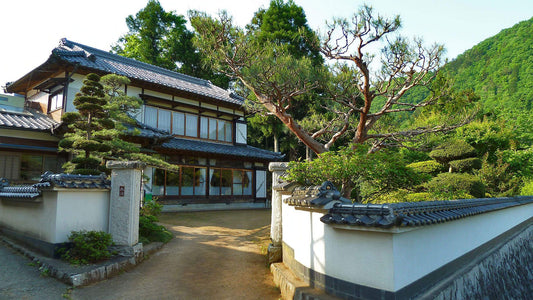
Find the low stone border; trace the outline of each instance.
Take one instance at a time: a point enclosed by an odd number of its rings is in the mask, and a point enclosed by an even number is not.
[[[80,266],[75,266],[63,261],[44,256],[19,244],[12,240],[4,236],[0,236],[0,241],[27,257],[39,266],[40,272],[45,272],[50,276],[75,287],[83,286],[101,281],[112,277],[132,268],[143,261],[145,258],[161,249],[164,244],[156,242],[147,245],[143,247],[142,244],[136,255],[127,257],[121,256],[115,257],[102,263]]]
[[[306,299],[321,300],[336,300],[337,298],[326,294],[322,291],[312,287],[301,279],[293,274],[291,270],[282,263],[274,263],[269,266],[274,278],[274,283],[279,287],[281,294],[283,300],[302,300]]]

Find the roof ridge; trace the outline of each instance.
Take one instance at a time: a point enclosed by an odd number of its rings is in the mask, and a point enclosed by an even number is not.
[[[178,72],[144,62],[117,54],[109,52],[89,46],[63,38],[60,42],[60,46],[64,45],[70,48],[73,48],[73,46],[77,46],[85,52],[89,54],[105,56],[106,58],[111,59],[116,61],[121,60],[137,65],[149,70],[160,73],[164,73],[171,76],[178,76],[182,78],[187,81],[193,81],[194,83],[201,84],[208,86],[212,86],[223,90],[225,90],[209,82],[211,81]]]

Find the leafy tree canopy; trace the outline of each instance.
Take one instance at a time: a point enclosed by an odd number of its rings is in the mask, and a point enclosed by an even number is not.
[[[126,22],[129,32],[120,38],[112,48],[111,52],[127,57],[189,75],[209,80],[220,87],[227,88],[229,83],[228,79],[224,76],[215,73],[208,67],[203,65],[201,55],[193,45],[192,40],[194,34],[186,28],[186,18],[172,11],[168,12],[164,10],[158,0],[149,0],[145,8],[141,9],[135,16],[131,15],[126,18]]]
[[[338,63],[330,70],[317,67],[309,57],[294,57],[287,44],[271,43],[259,44],[252,30],[246,30],[233,26],[231,18],[223,12],[216,20],[203,13],[191,12],[191,22],[198,34],[196,44],[204,52],[210,65],[236,79],[253,95],[251,99],[277,118],[308,147],[318,154],[327,151],[339,141],[358,144],[369,142],[373,143],[372,152],[385,147],[398,146],[415,137],[429,133],[448,131],[465,123],[458,113],[454,114],[457,119],[447,124],[440,124],[403,130],[377,131],[381,119],[391,114],[414,111],[453,98],[445,97],[451,91],[446,83],[433,81],[442,63],[443,46],[437,45],[427,47],[419,40],[411,42],[402,37],[390,38],[400,27],[399,17],[388,19],[375,14],[370,7],[364,6],[351,20],[336,19],[321,40],[321,53],[328,59]],[[322,121],[313,128],[305,128],[297,117],[299,101],[313,91],[323,91],[318,106],[328,110],[330,114],[322,114]],[[372,56],[367,53],[368,46],[380,42],[385,43],[381,58],[382,69],[376,73],[371,71]],[[416,103],[406,101],[403,97],[407,91],[417,86],[421,86],[430,89],[429,96]]]

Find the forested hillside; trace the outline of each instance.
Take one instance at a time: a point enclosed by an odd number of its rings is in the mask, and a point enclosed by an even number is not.
[[[532,109],[533,101],[533,18],[521,22],[508,29],[503,30],[496,35],[485,40],[459,56],[454,60],[446,65],[445,69],[449,72],[459,89],[472,89],[480,96],[485,108]]]

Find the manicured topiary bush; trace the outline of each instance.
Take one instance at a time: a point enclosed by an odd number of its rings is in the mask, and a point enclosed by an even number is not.
[[[446,170],[445,166],[434,160],[430,160],[428,161],[424,161],[412,163],[406,166],[409,168],[419,173],[435,175]]]
[[[449,163],[450,161],[462,159],[471,157],[476,154],[476,150],[470,145],[464,141],[460,140],[453,141],[447,142],[439,146],[430,152],[429,156],[439,162],[445,164]]]
[[[480,159],[475,157],[473,158],[469,158],[457,160],[450,161],[449,164],[452,171],[453,172],[468,172],[474,169],[480,169],[482,165],[482,163]]]
[[[430,193],[439,194],[459,194],[457,195],[466,194],[471,195],[477,198],[483,198],[485,195],[485,187],[481,181],[475,176],[469,174],[459,173],[441,173],[430,181],[424,184],[424,185]]]

